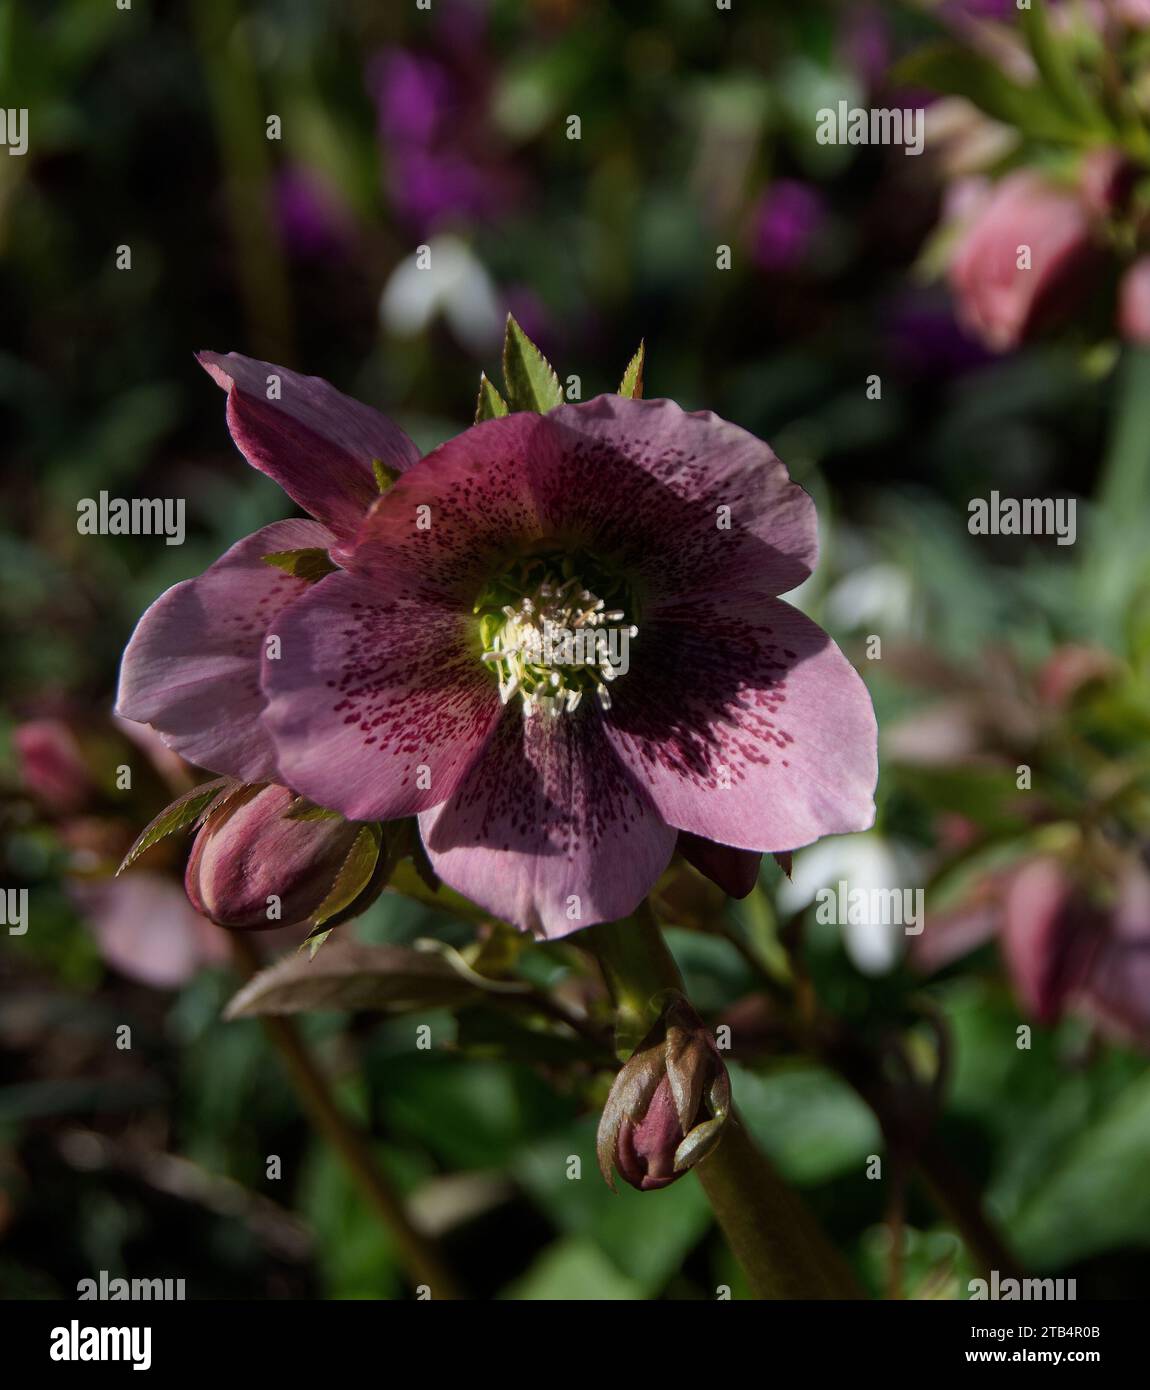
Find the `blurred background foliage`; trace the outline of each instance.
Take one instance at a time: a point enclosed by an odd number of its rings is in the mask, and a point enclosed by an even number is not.
[[[222,939],[201,942],[178,916],[177,846],[153,863],[156,899],[115,910],[89,890],[187,772],[136,756],[132,796],[115,792],[110,769],[125,757],[109,715],[120,649],[148,601],[290,506],[229,444],[218,391],[193,362],[194,349],[237,350],[319,375],[387,412],[427,448],[469,424],[480,367],[493,371],[509,309],[585,398],[613,388],[640,338],[647,342],[646,393],[713,410],[766,438],[819,503],[825,558],[798,598],[859,664],[875,698],[884,740],[879,829],[850,848],[852,881],[927,884],[929,941],[935,904],[966,910],[970,885],[1094,824],[1098,776],[1138,789],[1123,817],[1123,843],[1144,843],[1148,649],[1145,530],[1150,400],[1145,362],[1102,337],[1060,334],[996,357],[962,329],[927,253],[944,204],[944,172],[895,148],[819,146],[813,113],[822,106],[926,101],[895,78],[897,63],[946,32],[947,17],[928,5],[737,2],[729,12],[695,0],[435,0],[430,11],[367,0],[133,0],[0,0],[0,89],[6,106],[29,108],[29,153],[0,159],[0,364],[5,884],[31,887],[32,929],[5,939],[0,1017],[0,1292],[66,1298],[92,1272],[186,1278],[190,1297],[400,1297],[408,1285],[394,1252],[331,1152],[312,1137],[255,1021],[220,1022],[234,985]],[[895,1159],[870,1108],[825,1062],[774,1045],[751,955],[787,975],[785,933],[804,925],[803,967],[825,1005],[866,1039],[890,1038],[927,1079],[944,1069],[930,1017],[947,1040],[940,1138],[1028,1270],[1079,1278],[1079,1297],[1150,1293],[1150,1086],[1136,1026],[1119,1039],[1072,1011],[1018,1049],[1015,1029],[1030,1016],[983,929],[968,950],[921,962],[897,940],[854,940],[812,919],[800,856],[791,885],[769,864],[759,893],[704,920],[670,890],[663,911],[693,999],[710,1022],[738,1017],[734,1085],[747,1124],[823,1218],[874,1294],[963,1298],[978,1262],[918,1187],[893,1211],[890,1183],[863,1179],[869,1154]],[[391,1175],[477,1295],[520,1299],[710,1297],[721,1283],[746,1292],[693,1177],[659,1193],[607,1192],[594,1170],[594,1130],[607,1081],[561,1033],[542,1034],[483,1005],[458,1014],[312,1014],[302,1025]],[[1079,542],[969,535],[966,504],[995,487],[1005,495],[1078,497]],[[99,495],[187,498],[188,540],[77,535],[76,503]],[[82,797],[34,795],[11,734],[44,719],[67,726],[91,783]],[[387,894],[350,930],[367,942],[471,941],[474,928],[431,905]],[[513,969],[546,988],[586,989],[574,947],[524,945]],[[1098,659],[1050,697],[1050,662],[1087,647]],[[833,853],[806,874],[811,883],[838,881]],[[1016,791],[1020,763],[1034,766],[1034,792]],[[417,245],[432,246],[432,271],[412,269]],[[416,1050],[419,1024],[431,1023],[436,1049]],[[109,1043],[120,1024],[132,1027],[130,1052]]]

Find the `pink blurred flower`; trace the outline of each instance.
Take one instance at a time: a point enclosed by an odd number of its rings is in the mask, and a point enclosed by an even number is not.
[[[126,976],[153,987],[175,988],[187,982],[200,968],[225,961],[228,951],[225,933],[194,911],[178,882],[148,871],[138,871],[120,878],[78,879],[69,884],[69,892],[94,934],[104,960]]]
[[[960,320],[996,352],[1008,351],[1042,330],[1070,317],[1088,294],[1101,261],[1085,209],[1076,196],[1053,185],[1032,170],[1024,169],[1011,174],[998,183],[958,240],[950,264],[949,276]]]
[[[69,724],[59,719],[36,719],[17,726],[12,735],[19,773],[24,786],[54,815],[76,814],[91,800],[97,788],[79,741]]]
[[[1119,294],[1118,324],[1121,337],[1126,341],[1142,346],[1150,346],[1150,257],[1142,257],[1125,272],[1120,285]]]

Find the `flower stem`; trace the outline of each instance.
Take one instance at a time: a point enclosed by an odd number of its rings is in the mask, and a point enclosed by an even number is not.
[[[345,1114],[332,1097],[330,1081],[316,1063],[293,1020],[284,1016],[264,1015],[259,1022],[279,1054],[298,1098],[314,1127],[336,1150],[360,1193],[390,1233],[405,1269],[416,1284],[427,1286],[433,1299],[456,1300],[463,1297],[436,1244],[413,1224],[401,1200],[379,1168],[367,1134]],[[235,935],[231,936],[233,955],[242,973],[250,977],[262,966],[254,949],[246,939]]]
[[[848,1299],[862,1296],[847,1264],[800,1198],[786,1185],[750,1137],[736,1114],[732,1114],[717,1148],[695,1169],[726,1239],[744,1271],[756,1299]],[[617,1047],[626,1054],[645,1033],[659,1012],[660,996],[671,990],[683,993],[683,980],[647,902],[630,919],[589,928],[586,943],[597,957],[617,1011]]]

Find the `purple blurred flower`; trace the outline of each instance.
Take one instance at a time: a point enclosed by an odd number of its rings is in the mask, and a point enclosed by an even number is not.
[[[288,249],[301,257],[312,258],[331,257],[346,252],[355,240],[355,222],[349,206],[335,187],[322,173],[305,165],[295,163],[280,171],[276,180],[275,193],[280,224]]]
[[[764,270],[774,272],[793,270],[807,258],[812,240],[818,235],[825,222],[826,210],[822,195],[812,185],[792,179],[781,179],[772,183],[759,200],[754,216],[753,233],[753,253],[756,263]]]
[[[376,104],[379,136],[385,157],[388,189],[398,216],[423,235],[455,219],[493,219],[516,197],[516,182],[508,168],[491,153],[494,142],[488,129],[487,110],[489,80],[484,66],[475,62],[473,51],[445,52],[443,59],[401,49],[387,49],[368,64],[367,83]]]

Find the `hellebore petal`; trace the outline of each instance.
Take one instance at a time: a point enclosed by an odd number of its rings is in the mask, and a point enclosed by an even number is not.
[[[448,884],[493,913],[541,936],[558,937],[594,923],[622,918],[633,911],[670,861],[676,833],[660,820],[644,790],[619,763],[606,740],[598,710],[585,705],[570,715],[523,717],[517,708],[508,709],[483,751],[445,804],[420,816],[421,833],[435,872]]]
[[[265,930],[311,921],[326,901],[363,826],[337,818],[297,820],[286,815],[298,798],[293,791],[278,785],[248,788],[211,814],[196,836],[186,868],[185,886],[189,901],[199,913],[220,925],[239,930]]]
[[[765,442],[709,412],[688,412],[666,399],[638,400],[607,394],[582,404],[563,406],[549,413],[547,423],[557,436],[558,449],[537,461],[533,476],[546,527],[577,539],[582,536],[655,595],[691,595],[709,591],[741,590],[776,596],[805,581],[818,559],[817,520],[810,496],[790,480],[788,472]]]
[[[401,473],[417,461],[420,452],[407,435],[378,411],[339,392],[322,378],[305,376],[276,365],[233,353],[204,352],[198,354],[199,363],[228,394],[227,418],[234,441],[249,463],[275,480],[303,508],[330,527],[342,543],[352,540],[366,511],[380,494],[372,461],[377,460],[392,472]],[[268,399],[269,381],[278,381],[278,399]]]
[[[261,658],[272,621],[310,585],[262,561],[265,554],[289,549],[331,546],[333,534],[317,522],[292,519],[270,525],[237,543],[202,575],[175,585],[156,600],[141,618],[123,655],[115,713],[155,727],[167,745],[198,766],[250,782],[275,777],[277,755],[260,718],[265,704],[259,680]]]
[[[470,608],[482,584],[486,582],[512,545],[541,540],[544,534],[533,489],[532,473],[554,450],[554,437],[544,416],[522,412],[479,423],[431,452],[419,465],[400,477],[387,494],[378,499],[359,531],[357,545],[347,561],[350,570],[387,581],[402,575],[424,595],[456,600]]]
[[[433,807],[449,796],[503,712],[496,687],[478,657],[473,619],[446,604],[428,601],[401,585],[342,573],[329,576],[312,587],[276,624],[281,641],[280,658],[264,662],[263,681],[268,702],[264,723],[275,740],[282,777],[303,794],[354,819],[391,819]]]
[[[680,832],[677,849],[690,864],[732,898],[741,899],[749,895],[758,880],[762,856],[760,852],[740,849],[708,840],[688,832]]]
[[[607,737],[624,763],[649,792],[663,818],[678,829],[743,850],[782,851],[806,845],[825,835],[864,830],[874,821],[873,794],[877,778],[877,729],[872,704],[861,678],[825,633],[806,617],[782,601],[724,598],[662,605],[648,616],[631,652],[631,671],[614,683]]]
[[[714,1039],[686,1000],[679,996],[669,999],[657,1021],[618,1074],[603,1112],[597,1136],[597,1156],[605,1181],[613,1187],[612,1168],[638,1190],[652,1190],[668,1186],[713,1149],[718,1142],[730,1112],[729,1077]]]

